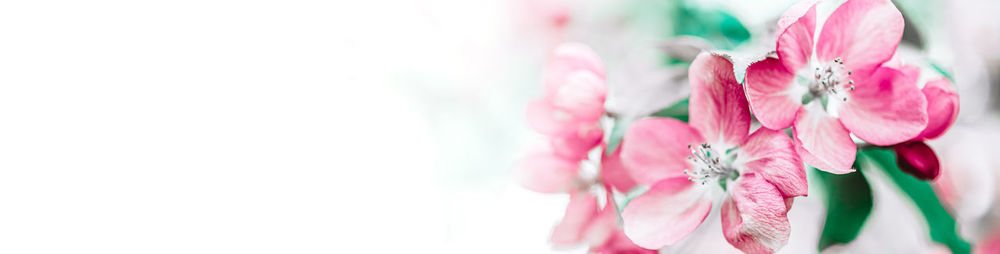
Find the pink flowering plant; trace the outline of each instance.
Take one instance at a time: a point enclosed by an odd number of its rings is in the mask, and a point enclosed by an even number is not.
[[[832,11],[821,13],[819,0],[805,0],[792,5],[778,17],[770,50],[703,51],[671,68],[687,68],[688,98],[646,117],[629,118],[607,110],[608,86],[608,77],[616,67],[604,67],[599,53],[584,44],[566,43],[553,48],[542,79],[543,96],[527,105],[527,124],[543,137],[543,144],[527,153],[514,171],[522,187],[538,192],[567,195],[570,200],[562,220],[554,228],[550,241],[557,247],[583,246],[595,253],[636,253],[675,248],[687,239],[713,237],[744,253],[774,253],[786,246],[794,230],[788,216],[796,198],[810,197],[818,189],[828,211],[818,239],[819,249],[850,242],[858,235],[873,206],[871,185],[888,184],[898,187],[916,203],[929,228],[930,239],[957,253],[969,252],[970,245],[958,235],[954,218],[944,209],[929,184],[941,171],[934,151],[925,141],[941,137],[958,118],[958,96],[947,73],[925,69],[927,63],[913,60],[899,49],[905,25],[902,13],[888,0],[850,0],[832,4]],[[714,215],[721,224],[721,236],[697,234]],[[741,65],[736,55],[762,56]],[[872,180],[871,173],[889,176],[879,181]]]

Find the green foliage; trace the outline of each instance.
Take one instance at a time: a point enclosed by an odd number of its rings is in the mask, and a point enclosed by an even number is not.
[[[915,178],[901,171],[896,164],[896,156],[894,152],[886,149],[870,149],[859,151],[859,159],[863,158],[872,162],[867,165],[876,165],[900,188],[918,207],[929,227],[931,240],[946,245],[954,253],[970,253],[971,245],[958,235],[955,220],[942,205],[929,183]]]
[[[870,186],[861,171],[839,175],[816,170],[821,185],[826,191],[827,217],[819,241],[819,251],[832,245],[847,243],[855,239],[871,212],[873,205],[873,198]]]

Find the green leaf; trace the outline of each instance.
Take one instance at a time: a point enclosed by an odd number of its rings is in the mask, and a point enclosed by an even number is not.
[[[724,49],[732,49],[750,39],[750,32],[736,17],[720,9],[712,9],[700,8],[690,5],[684,4],[685,1],[677,1],[683,4],[674,10],[674,35],[688,35],[700,37],[712,42],[716,47]]]
[[[827,208],[826,219],[820,238],[818,247],[820,251],[832,245],[848,243],[856,238],[871,212],[873,205],[873,199],[870,186],[861,171],[839,175],[816,170],[819,179],[826,192],[826,204]]]
[[[886,149],[868,149],[859,151],[859,157],[870,161],[888,175],[891,180],[916,204],[929,226],[931,239],[949,247],[952,253],[970,253],[971,249],[970,244],[961,238],[958,234],[955,220],[943,206],[929,183],[915,178],[901,171],[896,164],[896,156],[894,152]]]
[[[684,122],[688,122],[689,118],[689,113],[688,108],[689,102],[689,98],[686,98],[666,108],[659,110],[651,116],[658,117],[667,117],[674,118],[680,120]]]

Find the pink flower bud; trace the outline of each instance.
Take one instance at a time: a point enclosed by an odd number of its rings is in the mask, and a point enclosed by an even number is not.
[[[897,164],[902,171],[922,180],[933,180],[940,174],[940,167],[939,162],[934,151],[922,141],[912,141],[896,145],[895,148],[897,155]]]

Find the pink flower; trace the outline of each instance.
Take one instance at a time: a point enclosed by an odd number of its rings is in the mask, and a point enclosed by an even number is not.
[[[848,0],[837,8],[827,19],[814,45],[813,33],[816,25],[816,0],[799,2],[785,12],[778,22],[778,33],[776,46],[777,58],[768,58],[750,65],[745,78],[746,91],[751,109],[763,126],[772,129],[782,129],[793,125],[796,149],[806,163],[825,171],[840,174],[852,172],[851,166],[856,156],[856,147],[849,134],[876,145],[887,146],[910,140],[920,134],[927,124],[926,100],[917,87],[915,73],[906,67],[884,65],[893,55],[902,36],[904,21],[899,11],[888,0]],[[798,80],[807,80],[808,85],[800,85]]]
[[[901,170],[919,179],[926,180],[932,180],[937,178],[940,172],[940,164],[935,152],[931,147],[925,144],[924,140],[934,139],[941,136],[953,124],[957,117],[959,109],[958,95],[952,88],[950,83],[947,79],[941,78],[929,82],[921,89],[927,101],[927,110],[929,119],[927,127],[916,137],[911,141],[893,146],[897,154],[897,163]]]
[[[515,170],[515,174],[521,184],[528,189],[545,193],[561,193],[580,187],[578,175],[580,161],[586,158],[588,153],[601,143],[603,136],[603,130],[598,122],[605,112],[603,106],[606,96],[606,90],[603,67],[597,55],[587,46],[576,43],[567,43],[557,47],[554,51],[545,73],[543,84],[546,96],[529,104],[527,111],[527,119],[530,126],[548,138],[548,146],[530,153]]]
[[[795,151],[793,141],[783,132],[762,128],[749,135],[751,119],[744,90],[735,79],[731,62],[721,56],[702,52],[692,63],[689,72],[692,88],[690,100],[690,125],[671,118],[648,118],[637,121],[626,131],[621,153],[622,161],[638,185],[648,186],[648,191],[629,202],[622,214],[626,235],[640,246],[650,249],[657,249],[676,243],[696,229],[708,215],[712,205],[712,192],[723,192],[725,197],[721,209],[723,231],[726,238],[736,248],[752,253],[773,252],[785,245],[791,231],[786,214],[794,197],[807,195],[807,183],[803,165]]]
[[[598,123],[605,112],[604,105],[607,89],[605,85],[604,70],[597,55],[587,46],[575,43],[567,43],[556,48],[546,71],[544,79],[545,96],[529,105],[527,113],[530,126],[537,131],[548,136],[554,153],[570,160],[579,160],[585,158],[587,153],[599,144],[603,136],[603,131]]]
[[[590,247],[591,252],[598,253],[655,253],[655,251],[643,249],[627,239],[618,224],[618,215],[612,199],[608,195],[605,204],[601,209],[596,196],[589,193],[573,193],[563,219],[556,227],[553,233],[551,241],[558,246],[569,246],[583,244]]]

